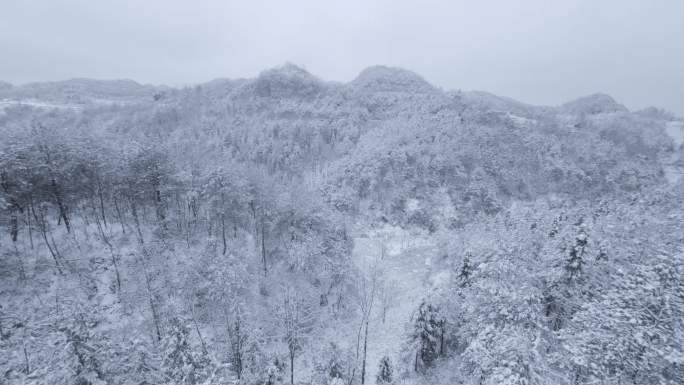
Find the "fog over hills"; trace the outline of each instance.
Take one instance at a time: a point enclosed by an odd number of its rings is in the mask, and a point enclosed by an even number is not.
[[[534,106],[481,91],[442,90],[411,71],[385,66],[369,67],[348,83],[326,81],[290,63],[248,79],[220,79],[184,88],[138,84],[131,80],[73,80],[0,86],[0,384],[227,384],[682,384],[684,373],[684,120],[655,107],[633,112],[608,95],[597,93],[556,106]]]

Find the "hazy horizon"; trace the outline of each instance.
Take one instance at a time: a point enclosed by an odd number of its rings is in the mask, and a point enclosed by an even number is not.
[[[536,105],[556,105],[593,93],[607,93],[633,111],[653,105],[684,117],[684,54],[676,48],[684,31],[680,15],[684,14],[684,3],[666,0],[646,3],[634,0],[596,2],[572,0],[560,4],[531,0],[516,4],[499,0],[478,4],[456,1],[381,1],[371,4],[360,1],[321,3],[311,1],[246,3],[211,1],[189,4],[177,1],[136,3],[130,0],[96,3],[77,0],[31,1],[6,4],[0,16],[0,45],[5,53],[0,66],[0,79],[15,84],[83,78],[100,79],[131,79],[142,84],[181,86],[199,84],[218,78],[251,78],[263,71],[290,61],[324,80],[347,82],[368,66],[383,65],[411,70],[443,90],[481,90]]]

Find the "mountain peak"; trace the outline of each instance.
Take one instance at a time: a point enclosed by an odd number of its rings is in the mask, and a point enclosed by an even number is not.
[[[594,114],[616,112],[625,112],[629,110],[623,105],[618,103],[609,95],[601,93],[597,93],[579,98],[564,104],[560,107],[565,111],[576,114]]]
[[[405,69],[378,65],[366,68],[350,83],[353,86],[362,89],[368,89],[378,91],[419,91],[424,92],[434,90],[434,87],[417,74],[411,71]]]
[[[267,70],[261,72],[254,83],[257,95],[264,97],[277,97],[310,96],[316,94],[323,88],[323,82],[304,69],[288,62],[285,65]]]

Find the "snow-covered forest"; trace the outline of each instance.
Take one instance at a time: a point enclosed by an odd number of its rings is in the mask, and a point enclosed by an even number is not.
[[[129,81],[74,80],[18,86],[0,83],[0,384],[117,385],[309,384],[313,385],[494,384],[684,384],[684,121],[656,107],[632,112],[605,94],[592,95],[558,106],[533,106],[483,92],[443,91],[407,70],[371,66],[349,83],[328,82],[290,64],[264,71],[254,79],[218,80],[186,88],[148,86]]]

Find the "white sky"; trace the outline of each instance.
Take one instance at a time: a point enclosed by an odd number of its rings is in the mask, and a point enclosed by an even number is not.
[[[401,67],[417,72],[433,84],[446,89],[483,90],[535,104],[558,104],[589,93],[606,92],[633,109],[654,105],[684,116],[684,0],[454,0],[448,1],[426,0],[265,1],[197,0],[0,0],[0,79],[14,83],[83,77],[100,78],[129,78],[144,83],[182,85],[203,82],[219,77],[251,77],[268,68],[290,61],[327,80],[349,81],[367,66],[379,64]]]

